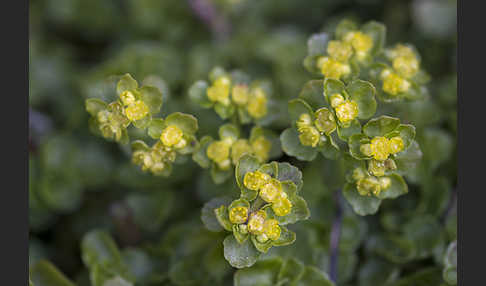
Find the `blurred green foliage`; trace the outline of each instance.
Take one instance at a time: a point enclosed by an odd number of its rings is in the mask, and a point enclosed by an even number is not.
[[[102,286],[125,285],[278,285],[329,285],[330,257],[334,255],[330,243],[333,223],[340,217],[341,234],[337,250],[337,285],[453,285],[457,283],[456,228],[457,150],[456,0],[409,1],[349,0],[308,1],[286,0],[253,1],[249,0],[64,0],[31,0],[30,4],[29,95],[29,221],[30,229],[29,252],[30,280],[33,285],[85,285]],[[223,258],[223,241],[226,234],[207,231],[200,218],[203,205],[214,197],[225,196],[235,197],[239,193],[233,179],[216,186],[208,172],[189,159],[175,162],[170,178],[152,176],[130,163],[130,147],[108,142],[90,133],[84,99],[95,97],[110,101],[116,93],[114,77],[129,73],[141,82],[149,82],[162,90],[164,103],[162,116],[178,111],[194,114],[198,119],[200,134],[218,137],[218,128],[223,122],[214,112],[200,108],[189,100],[188,89],[196,80],[205,79],[213,66],[243,70],[253,78],[271,81],[277,108],[276,118],[267,127],[279,134],[291,124],[286,103],[297,96],[306,81],[319,78],[307,72],[301,62],[307,54],[307,40],[311,34],[332,31],[344,16],[362,21],[375,20],[387,25],[387,43],[412,42],[420,53],[423,68],[430,74],[429,95],[425,100],[387,104],[380,112],[393,115],[417,127],[416,139],[424,153],[420,164],[404,175],[410,191],[396,200],[384,200],[375,216],[357,216],[346,201],[334,195],[345,183],[341,163],[318,156],[313,162],[305,162],[283,155],[275,160],[290,162],[302,171],[305,183],[299,193],[308,203],[311,215],[309,220],[288,227],[298,235],[295,243],[289,246],[272,248],[251,268],[235,271]],[[144,134],[131,129],[130,138],[143,138]]]

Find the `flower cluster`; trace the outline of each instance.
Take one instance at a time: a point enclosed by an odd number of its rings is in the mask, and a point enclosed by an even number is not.
[[[353,22],[346,20],[342,20],[337,26],[334,35],[334,39],[328,40],[328,35],[325,40],[326,46],[324,51],[311,55],[306,59],[305,64],[310,70],[314,70],[313,64],[325,78],[344,79],[349,79],[354,74],[359,73],[359,67],[369,64],[374,56],[382,49],[383,40],[385,28],[382,24],[371,21],[359,27]],[[306,63],[310,61],[312,66]]]
[[[258,251],[264,253],[273,246],[280,246],[292,243],[295,239],[295,233],[287,229],[285,225],[309,218],[309,211],[305,200],[297,194],[302,185],[302,174],[297,168],[287,163],[281,163],[273,162],[261,165],[256,157],[249,155],[243,155],[238,162],[235,173],[237,182],[241,191],[240,198],[235,200],[228,205],[221,205],[214,210],[217,219],[223,228],[231,232],[238,243],[242,244],[251,242]]]
[[[116,89],[118,97],[116,100],[108,104],[99,99],[91,98],[86,100],[86,110],[91,114],[90,125],[94,131],[99,131],[104,138],[127,144],[129,140],[127,130],[127,128],[132,122],[135,127],[143,129],[149,125],[154,114],[158,113],[162,105],[162,94],[156,87],[150,86],[145,86],[139,87],[137,81],[128,74],[126,74],[118,81]]]
[[[189,94],[192,100],[205,108],[214,108],[215,112],[223,119],[234,118],[244,124],[259,120],[265,117],[268,113],[270,89],[266,83],[256,81],[250,82],[248,76],[238,71],[228,72],[218,66],[209,73],[210,83],[200,80],[193,84],[189,90]]]
[[[274,143],[278,138],[274,133],[261,127],[257,126],[252,128],[248,139],[242,138],[239,128],[235,124],[228,123],[223,125],[219,128],[219,140],[215,140],[209,136],[202,137],[198,150],[194,153],[193,158],[201,167],[206,168],[211,167],[211,174],[215,182],[220,183],[226,180],[231,173],[232,169],[243,155],[247,154],[254,155],[260,163],[266,162],[273,153],[278,155],[279,151],[278,146]]]

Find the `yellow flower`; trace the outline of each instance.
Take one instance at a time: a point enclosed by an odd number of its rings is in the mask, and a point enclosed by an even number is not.
[[[267,97],[265,93],[262,88],[258,87],[251,90],[251,96],[248,101],[247,110],[251,117],[258,119],[266,115],[267,113]]]
[[[269,219],[264,222],[263,230],[265,235],[271,240],[276,240],[279,238],[281,233],[281,229],[279,225],[278,226],[278,221],[274,219]]]
[[[322,109],[317,110],[315,114],[316,120],[315,118],[314,124],[319,131],[324,132],[327,136],[331,133],[336,129],[336,125],[334,117],[332,113],[326,108],[320,108]]]
[[[401,152],[404,148],[404,143],[401,137],[397,136],[395,137],[391,137],[393,138],[389,139],[389,153],[394,154]]]
[[[328,57],[321,57],[317,62],[317,66],[321,69],[321,73],[327,78],[334,78],[339,79],[344,76],[348,75],[351,71],[349,64],[343,63]]]
[[[248,87],[247,85],[239,84],[240,85],[235,85],[232,89],[232,98],[234,102],[238,105],[245,105],[248,101],[249,96]]]
[[[359,180],[357,183],[357,189],[360,195],[365,196],[370,196],[372,192],[373,194],[377,195],[381,192],[381,187],[379,181],[375,177],[369,176]]]
[[[335,108],[337,118],[341,123],[345,124],[349,123],[355,119],[358,115],[358,104],[354,101],[346,100],[345,102],[339,105]]]
[[[128,91],[124,91],[120,96],[121,101],[122,101],[125,106],[135,103],[136,99],[134,94],[133,93],[133,92],[126,90]]]
[[[210,86],[207,90],[207,95],[210,100],[214,102],[218,102],[226,106],[227,106],[231,103],[229,98],[231,82],[230,78],[226,76],[222,76],[215,80],[215,81],[212,86]]]
[[[414,76],[419,70],[419,63],[418,59],[414,56],[402,56],[395,58],[393,61],[393,68],[401,75],[406,78],[410,78]]]
[[[263,186],[260,190],[260,197],[265,201],[271,203],[275,202],[276,200],[280,198],[280,195],[282,191],[282,186],[280,182],[276,179],[273,178]]]
[[[251,142],[251,146],[255,155],[260,162],[262,163],[267,161],[269,157],[269,155],[272,145],[272,143],[263,136],[261,136]]]
[[[214,141],[209,145],[206,153],[207,153],[208,158],[209,158],[217,163],[222,162],[229,158],[230,152],[230,145],[223,141]]]
[[[391,72],[388,70],[384,70],[381,75],[383,79],[383,87],[382,87],[385,92],[392,95],[396,95],[400,93],[408,91],[411,85],[409,81],[395,73]]]
[[[397,44],[393,49],[389,50],[389,52],[388,53],[391,58],[404,57],[415,57],[415,54],[413,50],[408,46],[401,44]]]
[[[344,38],[344,41],[350,43],[356,52],[358,59],[363,59],[369,51],[373,46],[373,42],[371,37],[370,36],[359,31],[353,31],[347,33]]]
[[[389,188],[391,185],[391,179],[388,177],[383,177],[379,178],[379,180],[380,185],[381,189],[381,190],[385,190]]]
[[[330,96],[330,103],[333,108],[335,108],[345,102],[345,101],[344,97],[340,94],[339,93],[335,93]]]
[[[352,175],[352,179],[356,181],[357,181],[365,177],[366,176],[365,171],[361,168],[357,168],[353,170]]]
[[[263,234],[264,228],[263,228],[266,217],[266,215],[265,211],[261,210],[251,214],[248,223],[248,231],[253,234],[258,235]]]
[[[248,208],[243,206],[238,206],[232,208],[229,213],[229,219],[231,223],[236,224],[241,224],[246,222],[248,215]]]
[[[282,194],[284,196],[280,196],[273,204],[272,202],[272,209],[278,217],[279,216],[284,216],[290,213],[292,206],[292,204],[283,191]]]
[[[318,130],[315,127],[311,126],[309,127],[305,127],[300,129],[299,139],[302,145],[315,147],[319,143],[321,135]]]
[[[271,178],[268,174],[259,171],[256,171],[252,172],[248,172],[245,174],[243,182],[245,187],[251,190],[255,190],[256,191],[263,187]]]
[[[243,154],[252,153],[252,149],[250,145],[246,139],[238,139],[240,140],[235,141],[231,147],[231,155],[233,164],[237,165],[236,164]]]
[[[362,144],[360,147],[360,152],[366,156],[373,156],[373,153],[371,148],[371,144]]]
[[[304,113],[300,115],[298,120],[297,120],[296,124],[298,131],[302,131],[300,130],[308,127],[311,126],[312,122],[311,116],[309,114],[305,113]]]
[[[125,110],[125,114],[130,121],[137,121],[142,119],[149,113],[149,109],[147,105],[142,101],[138,100],[128,106]]]
[[[183,138],[183,131],[178,127],[174,125],[170,125],[165,128],[161,134],[160,139],[164,145],[165,145],[170,147],[179,143]]]
[[[389,155],[389,143],[387,138],[379,136],[375,137],[371,140],[371,142],[370,147],[372,156],[377,160],[383,161],[387,159]]]
[[[380,177],[385,175],[386,167],[384,161],[378,161],[373,159],[369,161],[368,166],[368,170],[371,174],[375,176]]]
[[[341,62],[347,62],[350,57],[351,57],[353,53],[353,49],[351,45],[349,43],[335,40],[333,40],[329,42],[327,49],[327,53],[334,59]]]

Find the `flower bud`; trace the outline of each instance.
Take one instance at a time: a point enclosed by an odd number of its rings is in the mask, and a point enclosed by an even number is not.
[[[311,126],[312,122],[311,116],[309,114],[305,113],[304,113],[300,115],[298,121],[297,119],[296,125],[299,132],[300,130],[308,127]]]

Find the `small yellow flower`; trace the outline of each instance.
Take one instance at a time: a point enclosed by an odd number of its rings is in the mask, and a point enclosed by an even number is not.
[[[247,104],[249,96],[248,87],[247,85],[239,84],[240,85],[235,85],[232,89],[232,93],[231,93],[233,101],[238,105],[243,105]]]
[[[357,181],[364,178],[366,176],[365,171],[361,168],[357,168],[353,170],[352,175],[352,179],[356,181]]]
[[[335,108],[340,105],[344,103],[345,101],[344,97],[340,94],[339,93],[335,93],[330,96],[330,103],[333,108]]]
[[[315,147],[319,143],[321,135],[318,130],[315,127],[311,126],[309,127],[305,127],[300,129],[299,139],[302,145]]]
[[[377,195],[381,192],[381,187],[379,181],[375,177],[369,176],[359,180],[357,183],[357,189],[360,195],[365,196],[370,196],[372,192],[373,194]]]
[[[269,155],[272,145],[272,143],[263,136],[261,136],[251,142],[251,146],[255,155],[260,162],[262,163],[267,161],[269,157]]]
[[[307,127],[311,126],[312,122],[311,116],[309,114],[305,113],[304,113],[300,115],[298,121],[297,119],[296,125],[298,130],[301,131],[301,129],[307,128]]]
[[[282,196],[273,203],[272,204],[272,209],[278,217],[279,216],[284,216],[290,213],[292,207],[292,203],[290,201],[286,196],[286,195],[283,191],[282,194],[285,194],[285,196]]]
[[[215,81],[212,86],[210,86],[207,90],[207,95],[210,101],[217,102],[218,102],[226,106],[230,105],[230,100],[229,98],[231,82],[230,78],[226,76],[222,76],[215,80]]]
[[[126,90],[128,91],[124,91],[120,96],[120,98],[124,105],[127,106],[132,104],[135,103],[136,99],[134,94],[133,93],[133,92]]]
[[[329,42],[327,49],[327,53],[334,59],[341,62],[347,62],[352,55],[353,53],[353,49],[351,45],[349,43],[335,40],[333,40]]]
[[[183,131],[178,127],[174,125],[170,125],[165,128],[161,134],[160,139],[164,145],[165,145],[170,147],[177,144],[182,140],[183,136]]]
[[[394,48],[389,50],[388,53],[388,54],[391,58],[404,57],[415,57],[415,54],[413,50],[408,46],[401,44],[397,44]]]
[[[318,59],[317,63],[317,67],[321,69],[321,73],[327,78],[334,78],[339,79],[344,76],[348,75],[351,71],[350,65],[346,63],[343,63],[328,57],[322,57]]]
[[[379,136],[377,136],[371,140],[370,149],[371,147],[371,152],[375,160],[378,160],[383,161],[387,159],[389,155],[389,143],[387,138]]]
[[[419,70],[419,64],[420,66],[418,59],[414,56],[401,56],[394,59],[392,65],[393,63],[393,68],[401,75],[406,78],[410,78],[414,76]]]
[[[371,147],[371,144],[367,143],[368,144],[362,144],[360,147],[360,151],[363,155],[368,156],[372,156],[373,154]]]
[[[230,152],[230,145],[223,141],[214,141],[209,145],[206,153],[207,153],[208,158],[209,158],[217,163],[222,162],[229,158]]]
[[[404,148],[404,143],[401,137],[397,136],[395,137],[391,137],[393,138],[389,139],[389,153],[394,154],[401,152]]]
[[[166,164],[164,162],[160,161],[153,164],[153,165],[150,169],[150,170],[153,174],[157,174],[163,172],[164,168],[165,170]]]
[[[231,155],[233,164],[237,165],[236,164],[241,157],[245,154],[253,153],[252,152],[252,148],[246,139],[239,139],[233,143],[231,147]]]
[[[248,208],[243,206],[238,206],[232,208],[229,213],[229,219],[231,223],[236,224],[241,224],[246,222],[248,215]]]
[[[384,70],[381,75],[382,75],[383,81],[383,87],[382,87],[385,92],[392,95],[396,95],[400,93],[408,91],[411,85],[409,81],[395,73],[391,72],[387,70]]]
[[[147,105],[142,101],[138,100],[128,106],[125,110],[125,114],[130,121],[137,121],[143,119],[149,113],[149,109]]]
[[[273,178],[263,186],[260,190],[260,197],[265,201],[269,203],[272,203],[279,199],[282,191],[282,187],[281,182],[276,179]]]
[[[251,117],[258,119],[266,115],[267,113],[267,97],[265,93],[262,88],[258,87],[251,90],[251,96],[248,101],[247,110]]]
[[[265,222],[266,216],[266,215],[265,211],[261,210],[251,214],[248,223],[248,231],[253,234],[258,235],[263,234],[264,229],[263,227]]]
[[[279,225],[278,226],[278,221],[274,219],[269,219],[264,222],[263,230],[264,228],[264,234],[271,240],[276,240],[280,237],[281,231],[281,229]]]
[[[368,166],[368,170],[371,174],[375,176],[380,177],[385,175],[386,167],[384,161],[378,161],[373,159],[369,161]]]
[[[314,124],[319,131],[323,132],[327,135],[328,135],[333,132],[336,128],[336,123],[333,115],[331,111],[330,111],[326,108],[322,108],[318,110],[317,110],[315,114],[316,120],[315,118]]]
[[[346,100],[345,102],[339,105],[335,108],[337,118],[341,123],[345,124],[349,123],[355,119],[358,115],[358,104],[354,101]]]
[[[379,180],[380,185],[381,189],[381,190],[385,190],[389,188],[391,185],[391,179],[388,177],[383,177],[379,178]]]
[[[344,41],[350,43],[356,52],[358,59],[362,59],[366,56],[369,51],[373,46],[373,42],[371,37],[370,36],[359,31],[353,31],[347,33],[344,38]]]
[[[271,178],[270,175],[267,174],[259,171],[255,171],[253,172],[249,172],[245,174],[243,182],[245,187],[251,190],[259,191]]]

